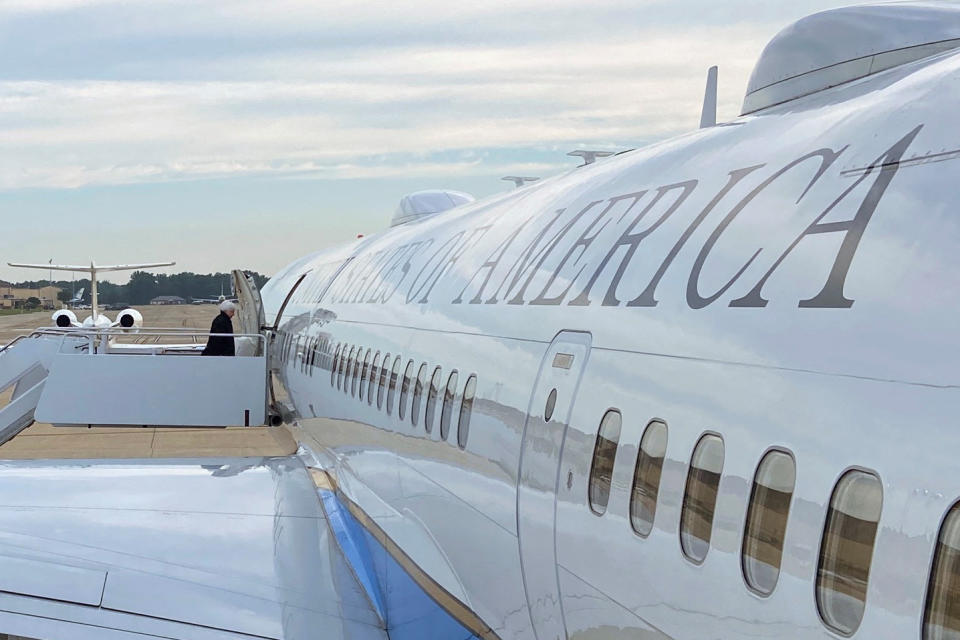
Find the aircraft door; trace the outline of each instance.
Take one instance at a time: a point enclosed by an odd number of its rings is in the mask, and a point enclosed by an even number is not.
[[[238,308],[235,316],[236,320],[235,333],[250,334],[260,334],[265,322],[263,305],[259,290],[253,279],[246,276],[242,270],[234,269],[232,273],[234,288],[238,303]],[[237,355],[262,355],[263,341],[252,338],[236,338],[236,345]]]
[[[563,444],[579,384],[589,355],[592,336],[587,332],[563,331],[556,336],[544,355],[529,404],[522,436],[517,495],[518,536],[523,579],[532,624],[538,640],[565,640],[566,636],[558,582],[555,534],[557,485]]]

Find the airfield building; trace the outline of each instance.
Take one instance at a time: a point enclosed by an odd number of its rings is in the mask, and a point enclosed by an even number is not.
[[[58,295],[61,291],[60,287],[50,286],[35,288],[24,288],[16,287],[9,283],[0,281],[0,309],[11,309],[24,307],[30,298],[35,298],[39,300],[42,307],[46,309],[52,309],[59,307]]]

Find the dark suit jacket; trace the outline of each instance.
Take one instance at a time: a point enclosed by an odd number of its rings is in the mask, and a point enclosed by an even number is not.
[[[226,336],[210,336],[206,346],[202,353],[204,355],[231,356],[235,356],[235,347],[234,338]],[[225,334],[233,334],[233,326],[230,317],[221,311],[214,319],[211,325],[210,333]]]

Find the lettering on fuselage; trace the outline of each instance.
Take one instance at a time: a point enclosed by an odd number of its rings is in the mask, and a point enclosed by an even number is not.
[[[849,308],[855,301],[843,294],[847,275],[868,224],[900,166],[900,161],[922,128],[921,124],[894,143],[838,194],[823,200],[822,190],[832,184],[822,179],[849,148],[814,150],[771,172],[765,163],[731,169],[720,188],[691,205],[707,188],[696,178],[594,200],[517,220],[507,212],[479,227],[459,228],[445,236],[422,238],[376,251],[358,252],[345,268],[337,270],[342,263],[323,266],[305,291],[303,302],[418,304],[445,302],[461,305],[539,305],[657,307],[659,285],[697,230],[706,225],[711,215],[721,216],[697,252],[686,280],[685,304],[699,310],[715,303],[735,286],[746,293],[728,300],[728,307],[761,308],[767,305],[763,287],[799,245],[812,236],[835,234],[841,243],[831,263],[809,273],[819,292],[796,303],[801,308]],[[776,250],[763,247],[743,257],[742,266],[722,275],[723,285],[710,287],[702,283],[708,258],[735,219],[771,187],[786,178],[801,182],[793,203],[800,207],[820,186],[822,205],[811,205],[814,216],[792,242]],[[644,255],[645,240],[678,215],[693,216],[662,256]],[[776,257],[758,279],[742,280],[761,255]],[[627,277],[639,257],[654,267],[651,275]],[[847,219],[825,221],[842,206],[854,211]]]

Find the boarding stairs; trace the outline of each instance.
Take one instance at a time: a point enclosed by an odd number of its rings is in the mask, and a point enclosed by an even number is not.
[[[268,423],[268,346],[264,334],[233,334],[238,354],[233,357],[202,357],[201,348],[211,334],[190,329],[59,328],[44,328],[20,337],[0,349],[0,445],[36,421],[61,426],[91,426],[200,427],[258,426]]]
[[[34,413],[45,384],[48,373],[35,342],[30,342],[32,335],[18,338],[0,350],[0,396],[6,403],[0,411],[0,444],[7,441],[28,426],[34,421]]]

